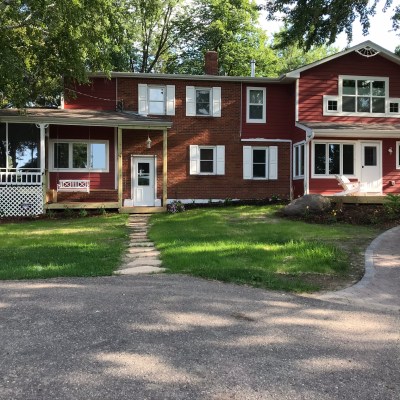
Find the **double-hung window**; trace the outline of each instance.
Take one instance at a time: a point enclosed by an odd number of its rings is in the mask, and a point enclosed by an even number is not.
[[[277,146],[262,147],[256,146],[243,146],[243,179],[269,179],[271,180],[278,179],[278,150]]]
[[[144,115],[175,115],[175,85],[156,85],[138,84],[138,110],[139,114]]]
[[[348,143],[336,143],[314,142],[313,149],[313,176],[318,177],[330,176],[338,174],[341,175],[354,175],[355,171],[355,166],[354,168],[355,161],[354,156],[355,158],[354,144]]]
[[[396,168],[399,169],[400,169],[400,141],[396,142]]]
[[[225,146],[206,146],[190,145],[190,175],[225,175]]]
[[[221,88],[219,87],[206,88],[190,86],[186,86],[186,116],[196,116],[221,117]]]
[[[70,141],[63,140],[59,141],[51,141],[51,169],[52,171],[97,172],[108,172],[108,141]]]
[[[266,123],[266,88],[248,87],[247,90],[247,97],[246,118],[247,123]]]
[[[305,143],[302,143],[294,145],[293,158],[293,177],[296,178],[300,178],[304,177],[304,165],[305,147]]]

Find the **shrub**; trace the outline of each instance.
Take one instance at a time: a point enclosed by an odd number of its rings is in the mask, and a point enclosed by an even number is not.
[[[175,213],[184,212],[185,210],[185,208],[182,202],[180,201],[176,201],[176,200],[167,205],[167,211],[170,213]]]
[[[400,195],[388,194],[386,197],[386,201],[384,204],[384,208],[387,213],[388,213],[390,217],[395,217],[400,215]]]

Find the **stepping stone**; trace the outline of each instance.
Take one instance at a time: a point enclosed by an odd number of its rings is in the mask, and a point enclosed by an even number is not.
[[[128,248],[128,253],[131,254],[138,254],[146,252],[149,252],[158,251],[154,248],[156,247],[140,247],[136,248]]]
[[[155,250],[153,251],[142,251],[135,253],[130,253],[126,254],[126,257],[131,259],[133,258],[152,257],[156,258],[160,256],[160,252]],[[148,250],[146,249],[148,248],[144,249],[142,250]]]
[[[143,247],[150,247],[154,248],[154,243],[152,242],[131,242],[130,245],[132,247],[138,247],[136,248]]]
[[[162,265],[162,264],[161,260],[149,258],[138,258],[133,261],[132,261],[127,264],[127,267],[131,268],[131,267],[150,266],[158,267]]]
[[[116,275],[130,275],[149,274],[160,273],[165,271],[166,269],[165,268],[161,268],[150,266],[140,266],[142,267],[137,267],[122,269],[115,272]]]

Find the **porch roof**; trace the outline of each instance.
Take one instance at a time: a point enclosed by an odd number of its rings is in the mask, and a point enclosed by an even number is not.
[[[166,129],[172,127],[172,122],[162,117],[147,116],[139,115],[135,113],[126,111],[122,112],[111,111],[89,110],[55,109],[49,109],[32,108],[21,111],[16,109],[6,109],[0,110],[0,122],[29,123],[41,124],[64,125],[104,126],[115,127],[129,129]]]
[[[330,136],[346,138],[373,138],[377,139],[382,138],[400,138],[400,124],[357,123],[347,123],[325,122],[299,122],[303,127],[311,131],[312,131],[314,137],[326,137]]]

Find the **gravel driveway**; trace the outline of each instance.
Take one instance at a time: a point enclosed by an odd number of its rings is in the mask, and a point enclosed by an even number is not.
[[[0,399],[85,399],[208,399],[222,400],[229,399],[385,399],[400,399],[400,320],[398,311],[369,309],[356,304],[342,304],[310,297],[303,297],[180,276],[157,275],[153,276],[133,276],[80,279],[55,279],[42,281],[0,282]]]

